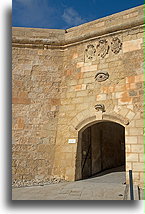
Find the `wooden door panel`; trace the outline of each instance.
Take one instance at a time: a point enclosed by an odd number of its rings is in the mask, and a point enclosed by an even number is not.
[[[91,127],[88,127],[82,134],[82,176],[83,178],[87,178],[91,176],[92,172],[92,165],[91,167],[92,163],[91,165],[92,161],[91,148]]]

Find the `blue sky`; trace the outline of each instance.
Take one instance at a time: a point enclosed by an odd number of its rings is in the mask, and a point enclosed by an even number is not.
[[[144,0],[12,0],[12,25],[16,27],[33,27],[40,28],[61,29],[66,29],[75,26],[107,16],[127,9],[143,4]]]

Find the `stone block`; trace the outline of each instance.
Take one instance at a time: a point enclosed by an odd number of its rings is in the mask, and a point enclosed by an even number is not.
[[[126,171],[128,171],[132,169],[132,163],[130,162],[126,162]]]
[[[142,172],[143,172],[144,167],[144,163],[133,163],[133,171]]]
[[[133,120],[129,122],[129,127],[135,127],[135,121]]]
[[[137,136],[126,136],[125,140],[127,144],[137,144],[138,138],[137,140]]]
[[[56,106],[51,106],[51,109],[50,110],[54,112],[58,109],[57,108]]]
[[[141,89],[143,86],[144,85],[140,82],[137,82],[136,85],[136,89]]]
[[[95,96],[88,96],[86,99],[84,96],[84,102],[89,103],[94,103],[95,101]]]
[[[76,64],[76,68],[80,68],[84,66],[84,62],[79,62]]]
[[[144,126],[144,120],[142,119],[138,120],[136,120],[135,123],[136,127],[140,127],[143,128]]]
[[[136,137],[138,138],[138,144],[143,144],[144,142],[144,136],[143,135],[141,136]]]
[[[115,94],[115,98],[118,98],[116,99],[121,98],[122,98],[123,92],[116,92]]]
[[[137,96],[137,91],[133,90],[130,90],[129,92],[129,96]]]
[[[73,169],[69,167],[66,168],[65,179],[67,180],[74,181],[75,177],[75,173]]]
[[[130,129],[129,127],[129,131],[130,135],[134,135],[132,136],[136,135],[135,136],[139,135],[143,135],[143,128],[135,128],[131,127]]]
[[[70,87],[72,85],[77,85],[77,80],[70,80],[69,83]]]
[[[133,181],[138,181],[140,177],[140,173],[138,172],[133,172]]]
[[[54,98],[52,99],[51,100],[51,105],[59,105],[60,103],[60,99],[56,99]]]
[[[126,116],[126,118],[129,118],[127,119],[132,120],[134,118],[135,114],[133,111],[129,111]]]
[[[83,73],[83,77],[86,78],[94,77],[95,76],[95,72],[94,71],[90,72],[92,71]]]
[[[128,14],[123,16],[123,20],[124,18],[125,20],[136,16],[138,15],[138,12],[132,12],[134,13],[130,13]]]
[[[138,159],[138,154],[132,153],[127,153],[126,156],[126,161],[129,162],[127,161],[132,162],[138,162],[139,158]]]
[[[135,76],[135,81],[136,83],[141,82],[145,81],[144,80],[144,74],[140,74],[140,75]]]
[[[122,93],[122,97],[118,99],[118,103],[119,105],[132,104],[131,100],[132,102],[131,96],[130,98],[127,92],[123,92],[125,93]]]
[[[117,85],[115,86],[115,90],[113,91],[118,92],[122,92],[126,90],[126,85],[122,84],[121,85]]]
[[[129,76],[127,77],[126,78],[126,83],[135,83],[135,76]]]
[[[121,111],[122,109],[121,106],[115,105],[115,107],[114,107],[114,112],[115,112],[117,113],[120,112],[120,114],[122,114]],[[127,110],[128,113],[128,109],[125,109],[125,110]],[[124,115],[124,112],[123,112],[123,115]],[[123,109],[124,110],[124,109]]]
[[[83,79],[78,79],[78,84],[83,84]]]
[[[143,155],[144,151],[144,146],[142,145],[136,144],[138,145],[131,145],[131,152],[136,153],[142,153]]]
[[[123,42],[123,53],[134,51],[142,49],[141,48],[141,44],[143,43],[143,39],[141,38],[139,39],[128,41]]]
[[[127,108],[133,111],[134,107],[133,104],[131,104],[127,106]]]
[[[97,65],[89,65],[91,66],[86,66],[81,68],[81,72],[83,72],[96,71],[97,69]]]
[[[106,94],[101,94],[97,95],[97,101],[107,100],[106,99]]]
[[[105,24],[105,22],[98,22],[100,23],[96,23],[95,26],[97,28],[103,27]]]
[[[82,85],[76,85],[75,87],[75,91],[81,90],[82,89]]]
[[[129,111],[129,109],[125,108],[121,108],[120,106],[118,107],[119,111],[118,111],[120,115],[122,115],[124,118],[126,115]],[[119,109],[119,107],[120,107],[120,108]]]
[[[77,111],[81,111],[89,108],[89,103],[80,103],[82,104],[77,104],[76,109]]]
[[[94,83],[95,82],[94,78],[90,77],[91,78],[85,78],[84,80],[84,84]]]
[[[75,92],[70,92],[66,94],[66,97],[69,98],[73,98],[77,95],[76,94]]]
[[[143,95],[144,94],[144,90],[139,90],[139,95]]]
[[[98,65],[98,70],[100,70],[100,69],[108,69],[109,66],[108,66],[108,63],[101,63]],[[110,65],[110,64],[109,64]]]
[[[76,93],[76,97],[83,97],[88,96],[88,91],[86,90],[82,91],[77,91]]]
[[[86,86],[87,88],[86,84],[79,84],[81,85],[76,85],[75,87],[75,91],[84,90],[86,90]]]
[[[76,75],[76,79],[78,80],[78,84],[81,83],[83,83],[83,79],[84,73],[78,72]]]
[[[60,106],[60,110],[63,111],[71,111],[75,109],[75,105],[69,105],[71,104],[68,105]]]
[[[132,102],[136,108],[137,109],[138,102],[139,104],[140,102],[140,97],[134,97],[132,100]]]
[[[144,181],[144,176],[145,176],[144,172],[141,172],[139,173],[140,179],[143,183]]]
[[[130,151],[131,153],[131,146],[126,144],[125,147],[125,151],[129,153]]]
[[[145,160],[145,154],[139,154],[139,162],[144,162]]]
[[[78,53],[77,52],[73,54],[72,59],[74,59],[78,58]]]
[[[12,97],[12,103],[15,104],[25,104],[26,105],[31,104],[31,99],[29,98],[24,98],[20,97],[22,98],[18,97],[14,97],[13,99]]]
[[[135,83],[129,83],[128,85],[129,85],[127,89],[127,85],[126,85],[127,90],[130,90],[129,92],[129,96],[132,96],[133,97],[136,94],[137,95],[137,93],[134,91],[134,89],[136,90],[136,84]],[[131,90],[130,89],[131,89]]]
[[[76,98],[72,98],[71,101],[72,104],[83,103],[84,101],[84,97],[74,97]]]

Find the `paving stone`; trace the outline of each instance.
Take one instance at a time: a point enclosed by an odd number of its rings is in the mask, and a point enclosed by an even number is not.
[[[124,172],[116,172],[108,173],[108,170],[105,172],[109,174],[100,174],[100,176],[87,179],[74,182],[62,183],[46,185],[42,187],[40,186],[34,187],[30,187],[14,188],[12,191],[12,199],[15,200],[123,200],[125,188],[125,185],[121,184],[125,181]],[[123,196],[119,196],[120,193]]]

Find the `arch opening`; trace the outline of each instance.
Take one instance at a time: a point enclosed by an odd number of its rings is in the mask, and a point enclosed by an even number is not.
[[[96,176],[106,170],[110,170],[110,172],[117,168],[121,171],[125,171],[125,127],[115,122],[109,121],[99,121],[96,123],[89,124],[81,129],[78,134],[78,140],[76,160],[75,179],[76,180],[85,179],[94,176]]]

